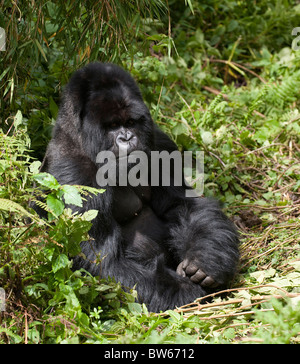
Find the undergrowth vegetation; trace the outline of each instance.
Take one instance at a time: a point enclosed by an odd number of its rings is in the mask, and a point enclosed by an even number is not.
[[[53,2],[33,1],[31,9],[24,4],[0,0],[4,11],[0,16],[0,26],[7,30],[7,52],[0,52],[1,131],[0,143],[0,286],[5,292],[5,311],[0,312],[0,343],[299,343],[300,323],[300,105],[299,100],[300,78],[300,51],[292,49],[292,29],[300,25],[300,6],[292,1],[270,1],[248,2],[209,0],[204,1],[168,2],[169,6],[157,1],[110,2],[110,9],[83,2]],[[230,289],[213,295],[211,301],[205,304],[199,300],[174,310],[158,314],[148,312],[146,306],[135,303],[136,291],[124,290],[116,281],[93,277],[82,271],[72,271],[72,256],[80,253],[80,241],[88,238],[88,232],[97,211],[89,211],[82,215],[74,215],[64,207],[64,202],[80,205],[87,194],[104,192],[80,186],[60,186],[53,176],[37,173],[58,111],[60,91],[71,73],[80,66],[94,60],[115,61],[130,71],[138,82],[154,119],[173,139],[181,150],[205,151],[205,195],[218,197],[241,233],[241,259],[239,271]],[[45,211],[45,218],[40,218],[30,206],[33,200]]]

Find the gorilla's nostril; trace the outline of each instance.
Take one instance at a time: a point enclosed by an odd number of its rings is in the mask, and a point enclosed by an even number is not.
[[[129,131],[126,132],[119,135],[118,136],[116,140],[117,142],[117,144],[122,143],[128,143],[133,137],[133,133],[129,132]]]

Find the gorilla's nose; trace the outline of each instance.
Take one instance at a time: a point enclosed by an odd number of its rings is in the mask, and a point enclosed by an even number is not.
[[[127,131],[123,133],[118,135],[117,139],[116,140],[117,144],[127,144],[133,137],[133,133],[129,131]]]
[[[116,144],[118,148],[119,152],[125,151],[123,152],[127,153],[125,154],[130,153],[137,148],[138,141],[136,135],[130,131],[127,130],[122,132],[117,136],[116,140]]]

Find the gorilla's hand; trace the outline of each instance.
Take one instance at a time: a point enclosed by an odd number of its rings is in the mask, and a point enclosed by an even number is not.
[[[199,260],[196,256],[191,258],[185,258],[178,266],[176,271],[178,275],[182,276],[183,277],[189,277],[191,281],[195,283],[199,283],[202,287],[209,287],[213,288],[218,286],[218,283],[210,276],[209,276],[200,268],[201,264]]]

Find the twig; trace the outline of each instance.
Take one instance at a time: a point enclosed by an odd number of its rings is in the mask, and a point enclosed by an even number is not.
[[[218,156],[212,152],[210,151],[208,151],[208,153],[218,160],[223,168],[227,167],[226,166],[226,165],[219,156]]]
[[[200,320],[209,320],[222,318],[229,317],[233,317],[245,315],[250,315],[255,314],[255,311],[246,311],[244,312],[233,313],[227,314],[214,315],[207,317],[199,317]],[[274,309],[262,309],[261,312],[274,311]]]
[[[244,301],[244,299],[234,299],[223,302],[218,302],[203,304],[199,303],[208,299],[222,294],[246,290],[255,290],[260,288],[264,288],[268,287],[275,288],[283,292],[284,296],[291,297],[296,297],[300,296],[300,293],[289,293],[284,289],[275,285],[271,284],[266,284],[264,285],[258,285],[250,287],[246,287],[234,288],[224,290],[210,294],[200,298],[189,304],[179,307],[174,311],[181,313],[188,313],[193,311],[193,313],[197,312],[202,311],[203,315],[208,313],[202,310],[209,308],[223,306],[240,303]],[[260,301],[253,304],[246,305],[239,308],[242,309],[246,307],[255,305],[259,304],[268,300],[268,296],[265,295],[260,297],[253,297],[250,299]],[[270,298],[282,298],[283,296],[279,295],[270,295]],[[243,314],[247,314],[245,313],[239,313],[238,315]],[[215,317],[209,317],[212,318],[217,318]]]
[[[286,168],[280,175],[277,179],[274,185],[274,188],[278,188],[278,183],[279,181],[288,170],[294,166],[299,164],[300,166],[300,162],[296,162]]]
[[[25,335],[24,342],[26,344],[28,344],[28,325],[27,316],[27,312],[25,309],[25,315],[24,313],[25,319],[25,330],[24,337]]]
[[[245,154],[248,155],[254,153],[255,153],[264,149],[265,149],[275,146],[283,146],[287,148],[289,147],[281,143],[272,143],[272,144],[265,146],[259,148],[254,150],[249,151]]]
[[[214,59],[210,59],[210,62],[217,63],[222,63],[230,66],[235,65],[233,66],[239,67],[244,70],[258,78],[262,83],[267,84],[267,82],[259,75],[253,71],[242,65],[238,63],[230,61],[224,60]]]

